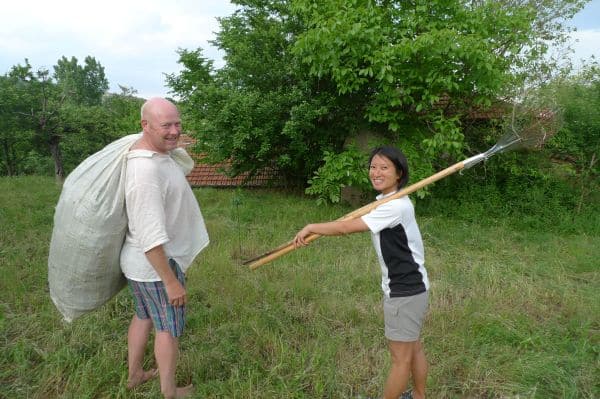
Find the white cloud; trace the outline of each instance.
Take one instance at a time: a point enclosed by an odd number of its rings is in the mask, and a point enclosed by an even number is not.
[[[180,71],[176,49],[181,48],[190,49],[203,48],[205,57],[215,60],[216,67],[222,66],[221,53],[209,44],[219,27],[216,17],[231,15],[235,8],[228,0],[106,0],[102,2],[92,2],[77,0],[13,0],[3,2],[0,18],[0,74],[7,72],[12,66],[23,63],[27,57],[33,67],[51,69],[59,58],[75,56],[80,62],[88,55],[95,57],[104,67],[111,86],[111,91],[118,91],[118,85],[128,86],[137,89],[142,97],[168,94],[164,85],[164,73],[175,73]],[[575,65],[580,58],[588,58],[592,55],[600,56],[600,28],[572,32]]]
[[[600,29],[588,29],[577,31],[572,33],[571,36],[574,41],[572,45],[574,52],[573,60],[577,65],[581,59],[588,59],[592,56],[595,56],[597,61],[600,61]]]
[[[215,17],[231,15],[235,7],[226,0],[207,0],[200,2],[189,0],[177,0],[169,2],[162,0],[106,0],[102,2],[90,2],[70,0],[17,0],[3,4],[0,16],[0,73],[6,73],[13,65],[22,64],[27,57],[34,68],[51,68],[61,56],[74,57],[81,61],[88,55],[95,57],[104,67],[111,85],[111,91],[118,91],[118,84],[135,88],[141,96],[166,95],[163,73],[173,73],[179,71],[177,48],[194,49],[201,46],[207,58],[218,59],[222,56],[207,42],[214,39],[214,33],[219,27]]]

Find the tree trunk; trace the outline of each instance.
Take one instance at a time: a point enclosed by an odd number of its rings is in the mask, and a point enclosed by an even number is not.
[[[13,176],[14,174],[13,163],[11,159],[9,148],[9,146],[7,140],[3,140],[2,145],[3,153],[6,166],[7,175],[9,176]]]
[[[62,184],[64,180],[64,171],[62,159],[62,156],[59,145],[60,139],[58,136],[53,136],[50,141],[49,146],[52,157],[54,161],[55,167],[55,178],[58,185]]]

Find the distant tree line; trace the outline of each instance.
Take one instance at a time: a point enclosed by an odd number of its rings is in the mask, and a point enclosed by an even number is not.
[[[63,56],[53,68],[53,73],[46,69],[33,70],[28,60],[22,65],[14,65],[9,72],[0,77],[0,175],[39,174],[55,173],[57,181],[62,181],[67,173],[86,157],[118,137],[139,131],[139,110],[143,99],[137,98],[133,89],[121,86],[121,93],[115,94],[107,93],[109,85],[102,66],[95,58],[88,56],[81,65],[75,57],[68,59]]]

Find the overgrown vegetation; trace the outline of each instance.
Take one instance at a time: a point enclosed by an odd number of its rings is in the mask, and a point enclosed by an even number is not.
[[[352,398],[359,395],[375,397],[380,394],[389,360],[382,329],[380,275],[368,234],[326,238],[251,272],[239,262],[289,240],[308,221],[334,219],[350,211],[342,205],[316,207],[313,200],[279,192],[195,189],[212,240],[188,274],[190,301],[187,332],[181,341],[182,355],[177,377],[181,383],[194,382],[198,398]],[[431,366],[429,378],[430,398],[599,398],[597,333],[600,323],[599,224],[585,219],[599,216],[598,200],[589,201],[580,214],[559,206],[564,193],[551,186],[546,192],[526,192],[507,198],[493,186],[482,185],[460,190],[464,198],[418,201],[416,209],[426,248],[426,262],[432,283],[431,302],[423,337]],[[101,309],[68,325],[61,322],[47,292],[47,258],[54,208],[60,191],[51,177],[0,177],[0,255],[2,266],[0,313],[0,398],[144,398],[160,396],[157,380],[130,392],[126,390],[126,331],[133,308],[128,292],[123,292]],[[447,179],[448,192],[467,175]]]
[[[482,173],[478,170],[460,179],[466,184],[451,184],[452,190],[443,194],[444,188],[430,187],[418,193],[419,198],[425,198],[430,191],[445,199],[468,198],[471,194],[470,186],[484,185],[492,187],[504,196],[521,196],[523,192],[534,191],[544,192],[551,187],[557,187],[575,208],[581,209],[600,182],[600,172],[598,158],[600,154],[600,121],[596,110],[600,105],[600,69],[598,63],[590,63],[577,74],[558,77],[531,92],[527,101],[516,107],[517,112],[535,119],[540,112],[552,113],[554,117],[548,127],[535,120],[522,126],[511,121],[511,113],[501,119],[472,120],[463,126],[468,157],[484,152],[493,146],[507,130],[514,130],[519,134],[528,129],[537,130],[547,136],[542,145],[529,150],[495,156],[487,164]],[[350,182],[359,188],[363,159],[354,154],[353,146],[344,151],[327,156],[311,181],[307,193],[318,195],[320,200],[340,201],[340,187]],[[448,155],[432,164],[424,161],[429,155],[405,137],[398,140],[374,137],[369,143],[370,147],[383,143],[396,145],[403,149],[407,156],[412,169],[411,182],[415,182],[451,165],[454,157]],[[541,205],[545,201],[536,201]],[[437,171],[432,169],[435,164]]]
[[[512,102],[524,86],[538,85],[542,75],[546,78],[559,72],[553,61],[545,57],[549,44],[561,42],[570,34],[566,22],[585,4],[586,0],[536,1],[460,1],[236,0],[239,9],[231,16],[220,19],[221,28],[213,43],[224,51],[226,66],[215,71],[212,61],[202,57],[202,49],[180,51],[181,72],[170,76],[169,83],[187,111],[188,125],[199,137],[199,147],[214,161],[231,160],[233,174],[276,165],[292,184],[303,185],[323,163],[325,154],[340,154],[349,140],[364,132],[378,133],[394,143],[400,142],[418,153],[415,177],[422,178],[468,154],[470,143],[493,133],[490,128],[471,130],[465,129],[471,113],[486,111],[500,102]],[[339,193],[322,192],[322,198],[339,197]]]

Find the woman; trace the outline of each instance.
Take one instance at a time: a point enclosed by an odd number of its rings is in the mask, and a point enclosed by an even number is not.
[[[296,247],[307,245],[306,239],[310,234],[329,235],[340,235],[367,231],[371,231],[373,244],[381,266],[385,331],[391,356],[392,363],[384,388],[384,399],[398,399],[406,388],[411,374],[413,381],[412,397],[416,399],[425,399],[425,387],[427,375],[427,361],[419,337],[428,304],[428,295],[429,283],[424,265],[424,251],[420,232],[415,218],[413,205],[408,197],[404,196],[384,203],[362,217],[351,220],[309,224],[295,235],[294,242]],[[406,158],[402,152],[392,147],[385,146],[374,149],[369,160],[369,178],[375,190],[379,191],[378,200],[393,194],[408,183],[408,164]],[[402,398],[410,398],[412,393],[404,392]]]

